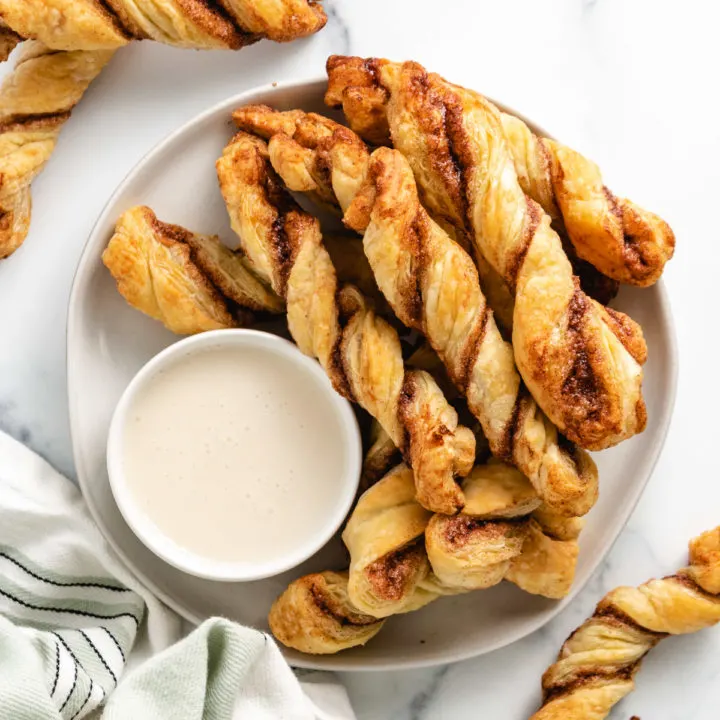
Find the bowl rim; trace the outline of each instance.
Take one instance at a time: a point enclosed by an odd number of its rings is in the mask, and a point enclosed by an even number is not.
[[[121,514],[137,538],[156,555],[179,570],[204,579],[225,582],[239,582],[265,579],[292,569],[317,553],[334,535],[344,522],[354,500],[359,483],[362,460],[362,442],[357,420],[349,402],[335,391],[320,364],[300,351],[293,343],[276,335],[256,329],[236,328],[209,331],[186,337],[170,345],[149,359],[135,374],[123,392],[115,408],[110,424],[106,453],[109,484]],[[291,552],[261,563],[249,561],[216,561],[201,556],[179,545],[165,534],[139,507],[128,484],[123,461],[124,439],[130,411],[138,395],[165,369],[183,362],[187,358],[219,348],[252,348],[283,357],[307,377],[311,375],[326,398],[340,427],[345,453],[342,477],[333,486],[334,499],[332,511],[324,515],[322,523],[315,526],[311,535],[295,543]]]
[[[676,399],[678,379],[678,353],[676,332],[669,298],[663,277],[652,287],[657,291],[660,310],[667,333],[669,375],[662,415],[658,419],[658,431],[652,450],[645,457],[641,467],[635,470],[644,472],[645,480],[637,486],[628,501],[618,511],[620,529],[603,555],[591,558],[586,578],[581,582],[576,582],[567,596],[558,602],[552,610],[502,640],[477,650],[450,651],[439,657],[406,657],[401,660],[374,661],[370,664],[358,664],[340,653],[327,656],[311,656],[278,645],[291,666],[310,669],[363,672],[418,669],[459,662],[501,649],[535,632],[559,615],[592,579],[604,558],[608,556],[638,503],[659,459],[666,440]],[[161,140],[137,161],[110,196],[93,226],[84,245],[73,280],[68,308],[66,355],[69,355],[69,338],[76,333],[75,322],[80,293],[79,278],[88,272],[93,261],[88,250],[99,229],[105,222],[115,202],[143,167],[181,135],[213,116],[247,103],[257,96],[275,91],[304,91],[309,94],[323,92],[327,84],[326,75],[320,75],[305,79],[282,81],[262,84],[222,100],[185,122]],[[79,412],[76,399],[80,383],[74,380],[71,364],[67,358],[70,427],[73,452],[80,487],[91,514],[104,536],[129,570],[164,603],[196,626],[203,620],[182,604],[157,587],[150,577],[139,571],[105,527],[98,509],[88,499],[88,475],[83,462],[77,433],[73,432]],[[504,111],[516,116],[545,137],[553,139],[553,135],[512,107],[487,96],[489,100]]]

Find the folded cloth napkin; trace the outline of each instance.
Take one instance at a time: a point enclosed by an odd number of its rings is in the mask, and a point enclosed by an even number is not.
[[[32,452],[0,432],[0,720],[73,720],[101,716],[110,720],[246,720],[350,720],[354,717],[343,688],[331,682],[314,683],[305,693],[271,638],[264,633],[218,618],[209,620],[183,640],[183,623],[127,571],[108,546],[91,519],[77,488]]]

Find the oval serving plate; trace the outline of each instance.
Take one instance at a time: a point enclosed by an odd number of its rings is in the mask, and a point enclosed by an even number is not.
[[[115,191],[93,229],[80,260],[71,295],[68,322],[68,381],[73,449],[80,485],[92,514],[110,544],[137,576],[168,605],[195,624],[213,614],[267,630],[266,615],[273,600],[293,578],[305,573],[344,565],[344,551],[337,539],[303,565],[275,578],[245,583],[218,583],[187,575],[159,559],[137,539],[122,518],[110,490],[105,459],[109,423],[119,397],[138,369],[152,356],[178,339],[156,322],[126,305],[100,258],[121,212],[136,204],[150,205],[162,221],[184,225],[195,231],[227,238],[232,235],[215,174],[215,162],[232,133],[231,110],[246,103],[266,103],[280,109],[300,108],[332,115],[322,103],[325,79],[259,88],[242,93],[212,108],[170,135],[140,162]],[[668,300],[662,281],[647,291],[624,287],[614,305],[642,323],[649,350],[644,386],[649,418],[645,433],[595,457],[600,470],[601,494],[583,532],[576,581],[571,595],[558,602],[526,594],[507,582],[485,591],[442,599],[417,612],[393,618],[369,645],[330,656],[307,656],[284,648],[285,657],[295,666],[336,670],[402,669],[456,661],[499,649],[540,628],[572,600],[610,549],[640,497],[662,449],[674,402],[677,367],[675,340]]]

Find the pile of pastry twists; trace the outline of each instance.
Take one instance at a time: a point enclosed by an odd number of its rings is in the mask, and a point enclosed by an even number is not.
[[[29,230],[31,205],[30,186],[50,158],[62,127],[87,89],[118,49],[135,40],[149,39],[174,46],[195,49],[238,49],[265,38],[278,42],[287,42],[313,34],[324,27],[327,18],[319,0],[229,0],[219,3],[214,0],[56,0],[0,0],[0,62],[5,61],[16,46],[23,42],[14,70],[5,79],[0,89],[0,259],[9,256],[24,242]]]
[[[521,120],[502,113],[478,93],[453,85],[415,64],[331,56],[328,63],[327,105],[343,108],[349,127],[318,114],[255,105],[238,108],[232,115],[238,130],[216,163],[218,179],[235,237],[224,242],[158,221],[148,208],[131,208],[121,218],[103,258],[127,301],[178,334],[249,323],[268,312],[286,312],[289,332],[301,350],[319,361],[338,392],[373,417],[359,497],[341,536],[351,558],[347,568],[304,576],[291,583],[270,610],[269,625],[280,642],[306,653],[331,653],[368,642],[392,615],[414,611],[442,597],[488,588],[505,580],[532,594],[561,599],[572,588],[583,518],[598,498],[598,470],[587,451],[608,448],[644,430],[646,415],[641,386],[647,352],[641,329],[631,318],[607,306],[621,282],[647,286],[658,279],[675,243],[665,222],[605,189],[594,164],[558,143],[534,136]],[[348,236],[325,235],[317,218],[297,204],[296,193],[342,216]],[[421,341],[409,346],[410,329]]]

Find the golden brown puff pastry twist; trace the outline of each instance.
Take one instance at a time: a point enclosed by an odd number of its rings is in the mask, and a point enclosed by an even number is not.
[[[475,465],[485,464],[491,457],[491,452],[488,440],[480,423],[470,410],[467,404],[467,400],[459,391],[450,378],[447,369],[437,354],[427,342],[423,342],[408,356],[406,364],[411,367],[427,371],[434,379],[452,405],[457,410],[460,421],[472,430],[476,438],[475,459]]]
[[[607,594],[598,605],[593,616],[572,634],[564,644],[556,661],[543,675],[543,706],[532,716],[533,720],[600,720],[608,715],[615,704],[634,689],[634,679],[643,658],[658,642],[669,635],[692,633],[720,622],[720,526],[694,539],[690,544],[690,565],[676,574],[662,579],[654,579],[638,587],[620,587]]]
[[[492,460],[488,465],[475,467],[463,482],[466,505],[461,513],[452,517],[436,514],[431,519],[426,530],[426,548],[433,573],[444,586],[477,589],[490,587],[505,579],[529,593],[557,599],[569,594],[574,578],[578,555],[577,532],[569,538],[571,519],[562,519],[568,535],[563,540],[552,534],[553,527],[540,525],[540,501],[528,480],[513,467]]]
[[[415,486],[412,470],[403,464],[396,467],[361,496],[346,525],[342,537],[350,555],[348,591],[352,603],[362,611],[376,617],[384,617],[417,609],[436,598],[436,594],[424,590],[421,584],[427,577],[430,569],[423,541],[424,532],[432,514],[415,500]]]
[[[25,42],[14,69],[4,80],[0,89],[0,258],[8,256],[22,244],[29,229],[31,206],[30,185],[46,164],[54,149],[61,129],[73,109],[88,87],[112,56],[112,51],[80,52],[55,52],[36,42]]]
[[[276,639],[288,647],[310,654],[333,654],[345,649],[365,644],[379,632],[386,620],[360,612],[353,604],[348,595],[348,572],[325,571],[304,576],[292,582],[273,604],[268,617],[270,627]],[[422,583],[431,600],[444,595],[456,594],[460,591],[443,587],[431,575]]]
[[[351,128],[371,143],[377,145],[391,145],[387,114],[389,92],[378,83],[376,68],[383,61],[341,56],[331,56],[327,62],[328,78],[328,88],[325,102],[332,107],[343,108]],[[563,240],[563,247],[582,288],[588,295],[605,306],[618,294],[618,283],[604,275],[590,264],[579,258],[560,223],[555,226]],[[481,280],[481,285],[501,327],[511,330],[514,307],[513,295],[503,279],[480,254],[475,258]],[[454,238],[468,250],[472,245],[461,216],[456,216],[452,207],[435,198],[436,203],[426,203],[435,219]],[[422,197],[424,189],[421,185],[419,189]],[[550,213],[555,221],[557,216]],[[542,200],[533,196],[537,200],[542,204]]]
[[[135,39],[149,39],[176,46],[197,49],[237,49],[263,38],[284,42],[315,33],[325,25],[328,18],[317,0],[146,0],[22,0],[0,0],[0,19],[20,36],[39,39],[49,47],[64,50],[87,50],[116,49]]]
[[[445,585],[469,590],[488,588],[502,581],[510,568],[510,564],[522,551],[529,523],[529,514],[540,502],[530,482],[514,468],[503,463],[475,467],[462,483],[467,502],[461,514],[454,516],[436,514],[430,519],[425,532],[426,551],[434,574]]]
[[[284,592],[273,603],[268,618],[271,630],[276,639],[288,647],[310,654],[331,654],[354,646],[363,645],[380,631],[385,621],[361,612],[350,601],[347,590],[348,572],[325,571],[304,576],[292,582]]]
[[[643,209],[626,199],[616,197],[603,183],[599,167],[575,151],[555,141],[535,136],[523,121],[512,115],[500,113],[502,124],[516,168],[519,182],[526,194],[538,202],[552,218],[561,217],[570,239],[579,257],[590,263],[606,275],[620,282],[646,287],[654,284],[662,273],[666,262],[672,258],[676,239],[669,225],[656,215]]]
[[[449,379],[444,364],[426,342],[419,347],[407,358],[406,363],[409,368],[424,370],[431,375],[446,397],[457,411],[460,421],[472,430],[476,437],[475,464],[482,465],[489,459],[490,453],[488,442],[478,422],[472,415],[455,387]],[[373,418],[369,435],[369,448],[364,459],[359,489],[361,494],[401,461],[400,453],[391,438],[377,421]]]
[[[603,305],[607,305],[616,297],[619,290],[619,283],[604,275],[587,262],[579,258],[567,237],[561,222],[553,222],[553,226],[562,240],[563,248],[572,268],[573,274],[578,278],[580,287],[589,297]],[[483,256],[473,253],[483,291],[500,327],[510,336],[512,331],[514,308],[514,295],[503,279],[492,267]]]
[[[217,164],[218,176],[233,228],[257,274],[287,301],[288,327],[300,350],[318,359],[339,393],[356,402],[378,420],[414,469],[418,501],[428,508],[453,513],[462,508],[463,496],[454,476],[466,474],[473,465],[475,442],[471,431],[457,422],[457,414],[428,373],[405,370],[397,331],[371,310],[360,291],[348,285],[338,296],[336,272],[322,240],[318,221],[300,209],[270,167],[266,143],[241,131],[229,144]]]
[[[248,324],[253,317],[246,311],[241,311],[239,318],[230,313],[226,298],[259,309],[278,311],[282,309],[279,299],[261,284],[242,263],[241,259],[213,238],[197,235],[181,227],[160,222],[149,207],[139,206],[127,210],[119,219],[113,235],[101,258],[115,279],[119,291],[131,306],[162,323],[170,330],[178,334],[191,334],[211,330],[235,327],[239,324]]]
[[[514,295],[513,344],[517,366],[535,399],[562,433],[584,448],[597,450],[609,447],[643,430],[647,419],[641,389],[646,348],[640,327],[624,314],[602,307],[581,291],[557,234],[550,226],[550,219],[536,202],[526,197],[520,186],[497,109],[479,94],[451,84],[416,64],[334,57],[328,63],[330,78],[326,102],[343,106],[352,126],[360,127],[377,114],[378,96],[386,97],[386,118],[394,144],[409,160],[423,194],[423,201],[438,219],[455,226],[475,243],[475,251],[501,276]],[[352,109],[362,102],[367,88],[352,85],[360,74],[371,88],[375,112],[365,109],[358,122],[353,122]],[[352,103],[343,102],[351,87]]]
[[[372,178],[368,176],[371,165],[366,147],[354,133],[328,119],[299,111],[277,112],[265,106],[250,106],[236,110],[232,117],[240,127],[270,138],[269,151],[273,166],[292,190],[307,192],[326,201],[333,200],[346,212],[345,222],[364,233],[364,247],[380,288],[403,323],[424,333],[443,360],[455,385],[467,395],[469,408],[479,420],[494,454],[518,466],[532,481],[541,497],[558,512],[570,516],[582,515],[592,507],[597,495],[597,469],[588,454],[562,439],[523,386],[514,364],[512,348],[504,341],[485,302],[472,260],[429,216],[419,203],[411,169],[399,153],[386,149],[375,151]]]

